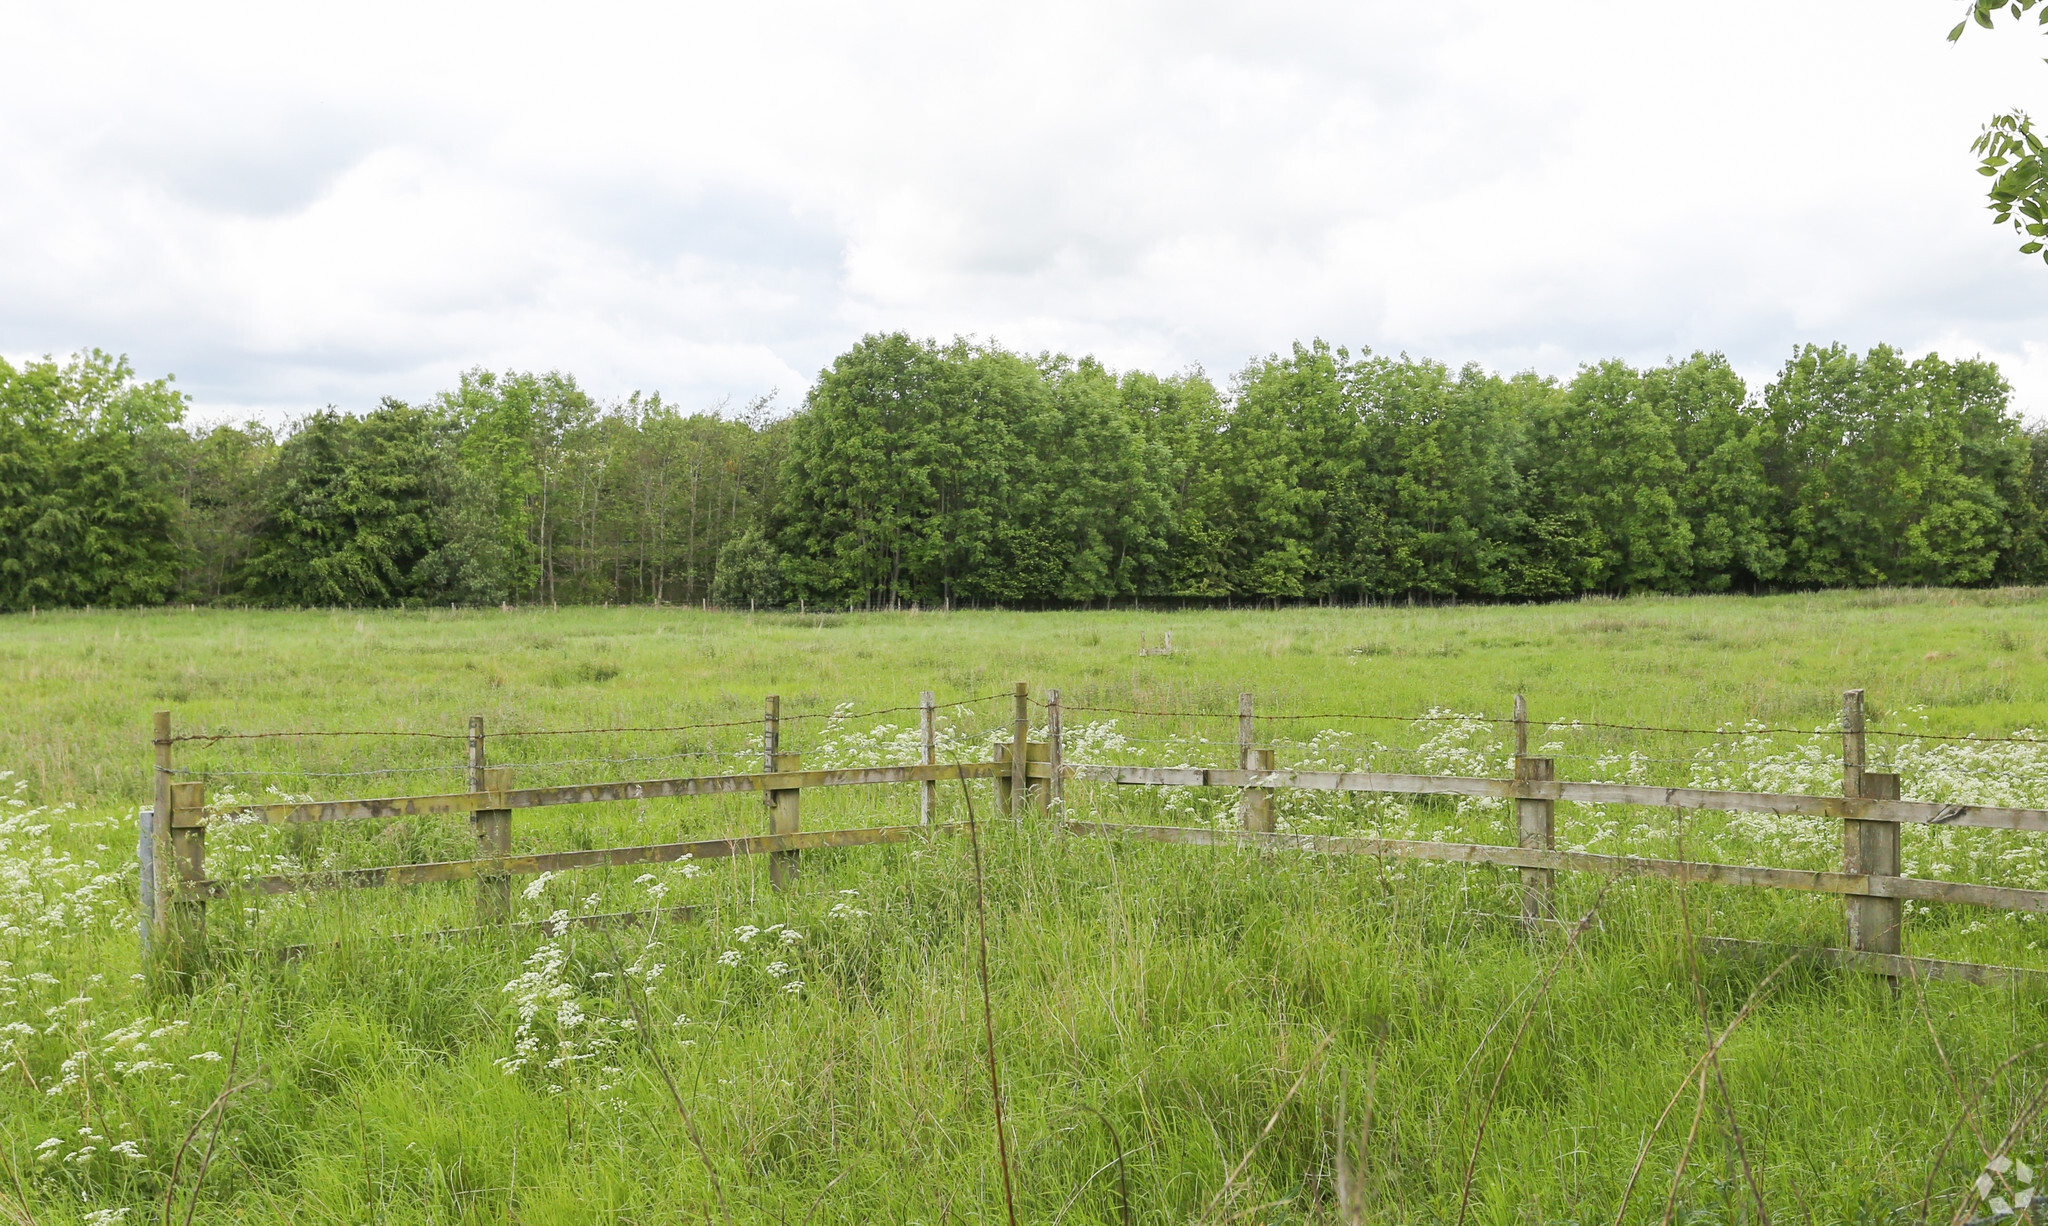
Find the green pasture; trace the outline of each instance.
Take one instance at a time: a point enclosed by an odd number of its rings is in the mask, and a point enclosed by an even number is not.
[[[374,796],[459,789],[460,740],[473,713],[521,784],[753,770],[764,696],[781,695],[785,742],[811,765],[901,761],[924,688],[946,707],[947,754],[966,758],[1006,725],[1012,684],[1062,691],[1070,740],[1115,762],[1225,765],[1241,691],[1267,720],[1283,765],[1367,760],[1496,769],[1506,748],[1500,725],[1356,716],[1504,716],[1520,692],[1561,777],[1828,784],[1842,690],[1866,689],[1873,729],[1995,736],[2048,727],[2048,591],[1870,591],[1785,596],[1603,600],[1521,607],[758,615],[666,609],[75,612],[0,619],[0,879],[0,1221],[641,1222],[1004,1222],[1033,1222],[1921,1222],[1991,1213],[1970,1187],[1992,1153],[2011,1152],[1990,1193],[2010,1203],[2042,1153],[2038,1097],[2048,1092],[2048,988],[1913,983],[1696,953],[1692,935],[1792,944],[1839,940],[1839,899],[1561,876],[1557,932],[1526,936],[1509,871],[1077,840],[1044,821],[994,822],[988,786],[941,788],[938,819],[984,818],[979,847],[957,835],[806,855],[796,889],[769,890],[764,863],[735,860],[515,880],[518,919],[694,905],[694,918],[641,926],[418,938],[476,922],[473,884],[271,897],[236,891],[209,907],[210,957],[184,978],[138,954],[133,812],[149,798],[149,714],[168,708],[180,733],[327,730],[380,736],[180,743],[177,762],[218,796]],[[1560,807],[1559,840],[1589,849],[1825,868],[1839,845],[1828,823]],[[208,834],[213,876],[465,858],[470,836],[460,818]],[[519,811],[515,850],[559,850],[762,832],[757,797]],[[2048,756],[2035,747],[1872,738],[1873,766],[1898,768],[1907,795],[2048,806]],[[1286,827],[1512,842],[1503,805],[1282,797]],[[1908,872],[2048,889],[2048,865],[2028,835],[1908,829]],[[1935,906],[1910,915],[1909,953],[2048,969],[2030,917]],[[1165,824],[1228,822],[1230,795],[1074,787],[1074,816]],[[807,830],[915,821],[914,787],[806,792]],[[1000,1159],[979,972],[981,917],[1008,1163]],[[1720,736],[1567,726],[1564,722],[1797,731]],[[1137,655],[1169,630],[1173,656]],[[1700,1056],[1741,1015],[1712,1064]]]

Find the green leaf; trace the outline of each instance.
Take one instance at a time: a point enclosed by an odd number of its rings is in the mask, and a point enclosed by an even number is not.
[[[2047,244],[2039,242],[2031,242],[2021,246],[2020,250],[2022,254],[2034,254],[2042,250]]]

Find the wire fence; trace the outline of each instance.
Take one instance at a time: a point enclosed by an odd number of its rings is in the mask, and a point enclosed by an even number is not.
[[[1661,777],[1712,768],[1726,775],[1822,765],[1811,744],[1841,737],[1840,728],[1755,723],[1711,728],[1568,718],[1531,720],[1441,709],[1404,714],[1381,711],[1237,711],[1054,702],[1028,695],[1025,710],[1042,725],[1056,706],[1071,733],[1126,747],[1170,750],[1182,758],[1234,765],[1241,735],[1160,735],[1150,726],[1099,736],[1102,722],[1189,723],[1242,727],[1247,716],[1284,767],[1311,760],[1320,768],[1361,769],[1367,764],[1408,764],[1415,773],[1490,773],[1511,753],[1506,734],[1512,728],[1545,741],[1538,753],[1555,761],[1588,764],[1572,773],[1653,772]],[[490,730],[489,743],[546,738],[702,737],[698,745],[592,746],[598,753],[492,762],[491,766],[532,774],[581,767],[635,767],[653,763],[695,763],[717,770],[758,764],[766,750],[766,715],[674,723]],[[998,692],[941,702],[854,709],[851,704],[774,716],[778,751],[842,747],[864,727],[894,717],[942,713],[953,741],[1008,740],[1016,692]],[[464,776],[466,761],[344,768],[339,762],[301,762],[182,764],[172,772],[184,779],[324,782],[435,775]],[[418,729],[222,731],[172,735],[167,744],[225,748],[231,744],[349,739],[423,743],[468,742],[470,734]],[[2048,747],[2048,738],[2020,733],[2002,736],[1868,728],[1864,735],[1901,747],[1922,743],[1984,749]],[[1591,733],[1706,738],[1712,743],[1683,756],[1620,744],[1587,750],[1558,740]],[[1452,740],[1421,745],[1388,743],[1378,737],[1348,744],[1340,725],[1358,723],[1445,730]],[[2001,780],[2011,763],[1965,756],[1944,758],[1941,769],[1956,779]],[[1001,702],[965,734],[958,727],[964,714]],[[1790,737],[1810,747],[1758,745],[1760,739]],[[1311,738],[1290,737],[1283,730],[1321,724]],[[740,745],[718,743],[739,732]],[[1475,734],[1455,744],[1460,728]]]
[[[524,772],[580,766],[626,766],[652,762],[727,759],[760,764],[764,751],[761,735],[768,721],[766,716],[662,725],[624,725],[569,728],[519,728],[488,731],[487,742],[548,737],[613,737],[727,732],[743,729],[752,734],[744,748],[720,748],[715,745],[650,753],[613,753],[540,760],[490,762],[492,767]],[[465,761],[413,766],[382,766],[348,770],[282,764],[251,769],[182,764],[170,771],[175,777],[200,781],[217,779],[330,780],[435,774],[462,774],[468,769]],[[385,730],[288,730],[249,732],[222,731],[173,735],[162,744],[211,746],[224,743],[355,738],[469,743],[470,734],[411,729]],[[829,710],[778,714],[773,718],[782,750],[793,746],[792,733],[858,726],[884,717],[925,712],[923,703],[859,710],[843,704]],[[1006,692],[931,704],[930,710],[952,716],[962,710],[1013,697]],[[1008,725],[1007,711],[990,725]]]

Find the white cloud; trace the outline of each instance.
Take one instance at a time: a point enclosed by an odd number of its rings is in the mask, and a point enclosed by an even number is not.
[[[601,396],[657,388],[691,406],[781,388],[787,401],[863,330],[968,333],[1158,369],[1201,363],[1218,375],[1300,337],[1557,373],[1609,355],[1644,361],[1722,348],[1751,376],[1768,375],[1798,342],[1838,340],[1997,358],[2036,414],[2048,405],[2048,274],[1987,221],[1966,144],[1992,111],[2048,97],[2042,38],[2018,27],[1942,41],[1962,7],[1907,0],[1734,1],[1718,5],[1528,4],[493,6],[11,6],[0,98],[0,352],[121,349],[146,372],[175,370],[209,417],[429,395],[469,366],[571,369]]]

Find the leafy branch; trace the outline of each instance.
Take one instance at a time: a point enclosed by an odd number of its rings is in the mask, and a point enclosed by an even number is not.
[[[2048,151],[2034,132],[2031,118],[2023,111],[2016,110],[1993,117],[1970,147],[1980,158],[1979,173],[1994,180],[1987,194],[1996,225],[2012,225],[2023,236],[2022,254],[2043,253],[2048,241]],[[1971,0],[1971,14],[1949,31],[1948,41],[1958,41],[1972,21],[1989,30],[2000,12],[2018,21],[2033,11],[2039,25],[2048,26],[2048,4],[2038,0]]]

